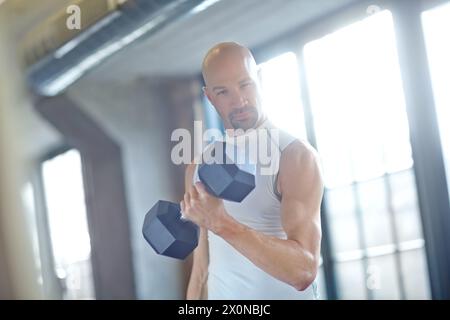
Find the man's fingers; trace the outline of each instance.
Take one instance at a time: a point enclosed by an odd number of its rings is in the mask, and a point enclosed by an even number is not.
[[[189,191],[191,199],[197,199],[199,198],[199,194],[196,188],[194,187],[189,190]]]
[[[208,195],[208,194],[205,187],[201,182],[198,182],[194,185],[196,190],[201,197],[203,197],[207,195]]]
[[[191,204],[191,198],[189,192],[186,192],[184,195],[184,201],[186,206],[190,206]]]
[[[185,212],[185,204],[183,199],[180,203],[180,207],[182,214]]]

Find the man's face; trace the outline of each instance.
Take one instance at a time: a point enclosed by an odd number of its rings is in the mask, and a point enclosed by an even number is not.
[[[219,58],[208,67],[205,92],[208,98],[222,118],[226,129],[241,129],[245,130],[254,128],[261,116],[261,102],[260,85],[255,63],[250,61],[247,57],[237,54],[233,54]]]

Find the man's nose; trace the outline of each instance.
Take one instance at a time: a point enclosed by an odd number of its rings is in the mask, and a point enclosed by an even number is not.
[[[247,106],[248,104],[248,99],[238,90],[236,90],[234,95],[233,96],[233,105],[237,108],[242,108]]]

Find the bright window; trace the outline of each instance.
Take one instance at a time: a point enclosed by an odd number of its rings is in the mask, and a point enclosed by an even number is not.
[[[348,184],[354,181],[364,180],[380,176],[387,173],[410,168],[412,164],[408,125],[394,36],[391,14],[385,11],[347,27],[305,46],[305,55],[309,88],[317,133],[317,140],[323,156],[326,182],[329,187]]]
[[[43,179],[48,218],[56,275],[60,279],[65,299],[93,299],[94,295],[90,254],[91,250],[86,213],[80,154],[75,150],[70,150],[42,163]]]
[[[270,120],[278,127],[299,138],[306,138],[306,132],[304,124],[304,118],[300,92],[300,84],[299,80],[297,59],[294,53],[287,52],[260,64],[262,79],[264,106],[264,110]]]
[[[409,128],[399,67],[393,23],[391,13],[387,11],[382,11],[306,45],[304,49],[306,72],[318,150],[323,164],[326,189],[325,198],[336,273],[339,299],[425,299],[430,297],[427,266],[418,205],[409,134]]]

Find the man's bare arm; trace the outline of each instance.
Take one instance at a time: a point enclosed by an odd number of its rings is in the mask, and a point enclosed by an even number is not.
[[[208,249],[207,230],[204,228],[200,228],[199,242],[197,247],[193,253],[193,260],[191,273],[189,279],[186,298],[187,300],[207,299],[207,288],[206,284],[208,275],[208,266],[209,262]],[[192,186],[193,176],[195,168],[195,164],[191,164],[186,167],[185,182],[185,190],[188,191]]]
[[[319,158],[315,150],[299,141],[296,141],[286,148],[286,155],[282,157],[281,164],[282,169],[279,176],[279,189],[282,195],[281,207],[282,219],[282,225],[287,235],[287,239],[293,241],[296,245],[299,252],[301,266],[299,266],[299,276],[302,280],[300,282],[303,287],[307,286],[315,279],[319,265],[320,255],[321,229],[320,210],[323,194],[323,179],[320,167]]]
[[[208,268],[208,254],[207,231],[205,228],[201,228],[198,247],[194,250],[193,255],[193,260],[192,269],[187,290],[187,294],[186,299],[189,300],[207,299],[207,290]]]
[[[319,262],[321,234],[320,219],[320,208],[323,192],[323,183],[317,155],[313,149],[300,142],[296,141],[287,147],[282,153],[279,176],[279,190],[282,194],[281,207],[282,224],[288,239],[281,239],[260,233],[236,221],[230,215],[225,215],[216,233],[228,242],[257,266],[274,277],[293,286],[298,290],[305,290],[316,277]]]

